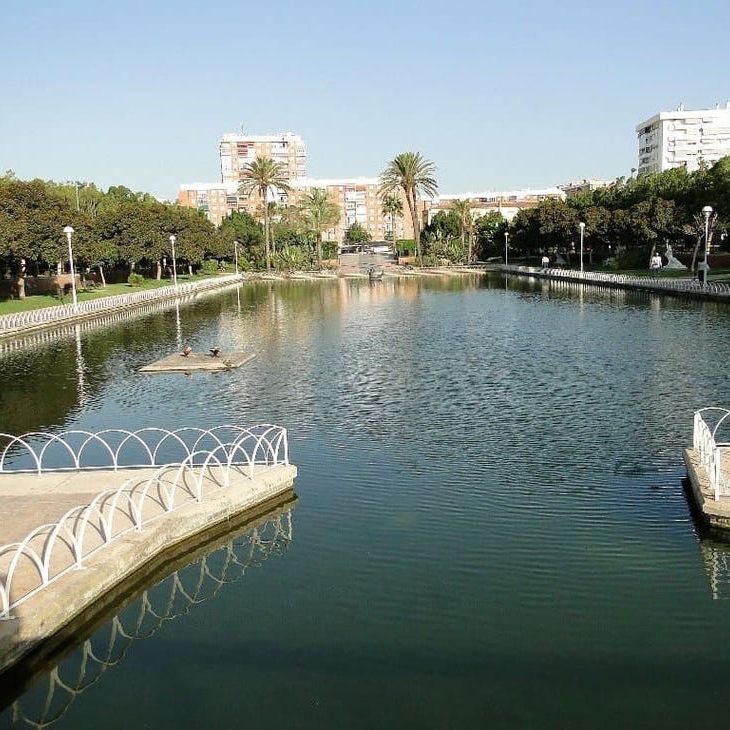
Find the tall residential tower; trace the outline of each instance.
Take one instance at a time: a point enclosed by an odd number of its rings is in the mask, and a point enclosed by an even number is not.
[[[702,160],[710,166],[722,157],[730,154],[730,102],[722,108],[718,105],[714,109],[686,110],[681,104],[676,111],[660,112],[637,126],[636,131],[638,138],[638,175],[646,174],[684,166],[690,171],[697,170]]]
[[[293,181],[306,176],[306,149],[304,141],[301,136],[288,132],[287,133],[268,135],[224,134],[219,146],[219,150],[222,182],[239,184],[242,180],[241,173],[245,165],[251,163],[258,157],[270,157],[274,161],[283,165],[289,180]]]

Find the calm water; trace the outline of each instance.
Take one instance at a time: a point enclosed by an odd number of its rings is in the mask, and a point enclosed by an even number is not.
[[[148,639],[133,641],[93,685],[67,703],[57,728],[242,728],[264,724],[276,728],[450,728],[683,727],[727,721],[725,701],[730,685],[730,602],[730,549],[699,538],[683,494],[681,448],[691,442],[691,414],[697,407],[730,402],[729,307],[553,284],[476,279],[365,283],[343,281],[249,286],[179,310],[182,340],[201,350],[215,345],[257,352],[257,358],[240,370],[218,374],[142,376],[134,369],[177,347],[176,310],[134,319],[124,326],[82,334],[80,352],[73,337],[0,358],[0,430],[247,424],[263,421],[287,425],[299,474],[286,548],[159,625]],[[38,718],[49,679],[41,676],[22,708]]]

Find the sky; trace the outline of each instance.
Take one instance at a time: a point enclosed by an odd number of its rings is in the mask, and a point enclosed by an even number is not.
[[[236,2],[232,0],[54,1],[0,0],[0,172],[11,168],[21,178],[94,181],[103,188],[117,183],[173,200],[181,183],[219,180],[218,141],[224,132],[270,133],[292,131],[305,137],[310,177],[375,176],[399,151],[420,151],[437,165],[441,193],[545,186],[590,177],[609,179],[628,174],[637,161],[636,125],[661,110],[710,107],[730,99],[727,41],[730,31],[730,3],[721,0],[644,2],[637,0],[593,2],[374,0],[370,2]]]

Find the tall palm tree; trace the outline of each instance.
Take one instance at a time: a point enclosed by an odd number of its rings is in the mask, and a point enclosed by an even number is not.
[[[341,210],[338,205],[329,200],[326,189],[314,188],[300,199],[299,208],[307,224],[316,234],[316,244],[317,260],[320,268],[322,264],[322,234],[324,229],[334,226],[338,223],[341,217]]]
[[[469,200],[457,200],[452,201],[451,208],[457,216],[459,223],[462,251],[467,252],[467,263],[471,263],[473,251],[473,241],[472,237],[473,227],[473,219]],[[467,236],[468,238],[468,252],[467,249]]]
[[[391,193],[383,195],[382,202],[382,211],[383,215],[389,215],[391,223],[391,231],[393,239],[393,246],[396,256],[398,255],[397,246],[396,230],[395,221],[396,217],[401,217],[403,212],[403,202],[399,196]]]
[[[264,218],[264,229],[266,264],[267,271],[271,269],[270,216],[270,211],[267,201],[269,191],[273,189],[288,192],[290,188],[286,168],[280,163],[275,162],[269,157],[258,157],[252,162],[245,165],[241,171],[242,183],[240,187],[241,193],[250,197],[255,190],[260,197],[262,202]]]
[[[420,229],[420,223],[417,204],[419,194],[434,196],[437,191],[437,183],[434,176],[436,168],[433,162],[426,160],[420,153],[406,152],[398,155],[388,163],[380,176],[380,191],[382,195],[392,192],[400,188],[404,192],[413,224],[417,260],[421,264]]]

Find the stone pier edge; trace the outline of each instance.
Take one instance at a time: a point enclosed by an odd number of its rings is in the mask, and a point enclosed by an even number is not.
[[[522,277],[532,277],[585,286],[609,288],[644,292],[703,300],[730,303],[730,297],[719,293],[697,289],[682,289],[669,286],[665,287],[658,287],[631,281],[582,279],[578,277],[570,277],[553,274],[538,268],[509,266],[509,267],[501,266],[493,270],[508,275]]]
[[[0,674],[5,672],[35,648],[53,637],[66,627],[76,623],[98,603],[102,606],[109,605],[107,594],[118,596],[120,587],[157,557],[216,526],[229,521],[292,490],[297,471],[294,465],[281,465],[256,476],[249,486],[222,488],[213,494],[206,495],[201,503],[191,502],[147,526],[139,533],[128,533],[98,551],[84,561],[84,569],[70,571],[13,611],[15,618],[0,622]]]

